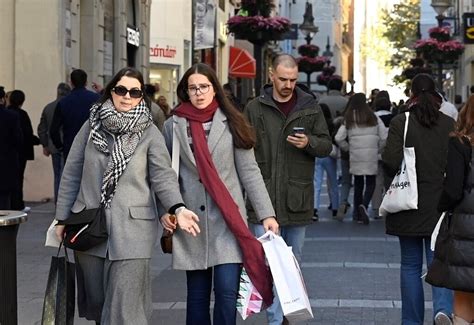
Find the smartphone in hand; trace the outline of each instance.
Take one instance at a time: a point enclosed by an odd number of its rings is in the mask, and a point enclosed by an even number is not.
[[[295,136],[294,135],[299,133],[300,134],[304,134],[305,130],[305,128],[303,127],[293,127],[293,129],[291,135],[291,136]]]

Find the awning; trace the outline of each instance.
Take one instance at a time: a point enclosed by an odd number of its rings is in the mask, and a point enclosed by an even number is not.
[[[236,47],[230,46],[229,70],[229,74],[231,77],[242,78],[255,78],[256,74],[256,61],[248,51]]]

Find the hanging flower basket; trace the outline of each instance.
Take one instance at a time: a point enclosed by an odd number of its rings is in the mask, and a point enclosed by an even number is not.
[[[428,30],[428,31],[430,38],[436,39],[437,41],[441,42],[445,42],[450,40],[450,31],[449,27],[434,27]]]
[[[259,41],[264,42],[271,40],[280,40],[283,34],[290,30],[290,21],[286,18],[277,16],[275,17],[251,16],[242,16],[238,15],[232,17],[227,21],[228,31],[234,34],[237,39],[244,39],[253,42]]]
[[[307,45],[308,44],[305,44],[298,47],[298,52],[301,56],[305,56],[313,58],[317,56],[318,56],[319,51],[319,47],[315,45],[311,44]]]
[[[330,80],[335,78],[342,79],[342,77],[338,75],[334,75],[336,68],[335,66],[328,66],[330,67],[325,67],[322,69],[322,73],[318,75],[316,80],[319,85],[327,86],[327,85],[329,81]]]
[[[450,62],[458,60],[460,55],[462,55],[464,51],[464,45],[460,42],[456,40],[452,40],[444,42],[440,42],[435,39],[432,38],[424,40],[420,40],[416,42],[414,48],[416,49],[417,53],[422,54],[425,59],[429,61],[443,61]]]
[[[313,57],[315,58],[304,56],[297,59],[299,72],[310,73],[321,71],[324,67],[324,66],[327,62],[327,58],[320,56]]]

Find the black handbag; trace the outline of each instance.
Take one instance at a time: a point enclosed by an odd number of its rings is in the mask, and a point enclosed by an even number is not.
[[[65,256],[59,257],[59,253],[61,249],[61,244],[58,250],[57,256],[52,257],[51,263],[45,295],[43,307],[42,320],[41,325],[73,325],[75,308],[75,264],[69,261],[66,248],[64,248]]]
[[[77,213],[72,213],[68,219],[67,219],[59,223],[65,225],[65,231],[64,246],[77,251],[86,251],[104,242],[108,239],[108,236],[106,224],[105,209],[102,207],[91,209],[87,209]]]

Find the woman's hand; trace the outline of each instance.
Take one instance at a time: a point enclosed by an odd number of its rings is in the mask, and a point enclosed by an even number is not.
[[[167,213],[161,217],[160,220],[161,223],[164,229],[168,230],[169,232],[173,233],[176,228],[176,216],[168,213]]]
[[[274,234],[278,234],[279,232],[279,225],[275,217],[269,217],[263,220],[263,225],[265,232],[269,230],[273,232]]]
[[[55,232],[57,237],[60,242],[62,242],[65,235],[65,225],[56,225],[55,228]]]
[[[184,208],[183,208],[176,214],[177,222],[177,223],[181,229],[187,232],[193,236],[197,236],[198,233],[200,233],[200,229],[197,223],[199,220],[198,216],[192,211],[188,209]]]

